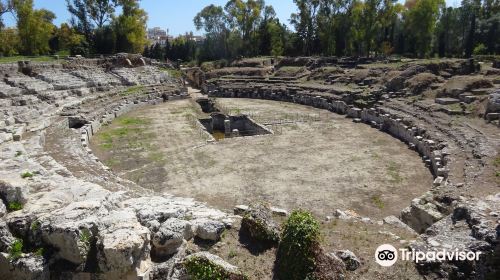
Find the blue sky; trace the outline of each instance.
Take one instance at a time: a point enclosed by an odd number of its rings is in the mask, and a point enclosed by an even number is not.
[[[204,7],[210,4],[214,4],[224,6],[227,0],[141,0],[141,7],[147,11],[149,18],[148,23],[148,27],[161,27],[169,30],[171,35],[177,35],[182,34],[188,31],[192,31],[196,33],[193,23],[194,16]],[[48,9],[54,12],[57,17],[54,23],[58,25],[69,20],[70,16],[66,8],[66,0],[35,0],[35,7]],[[266,0],[266,4],[273,6],[278,16],[282,22],[287,23],[291,13],[295,12],[296,8],[292,0]],[[3,17],[6,24],[10,26],[14,25],[14,20],[9,14]],[[459,0],[446,0],[447,4],[455,6],[459,3]]]

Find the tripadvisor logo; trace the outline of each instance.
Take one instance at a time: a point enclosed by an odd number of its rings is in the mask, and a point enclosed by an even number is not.
[[[480,256],[481,252],[464,251],[457,250],[445,250],[443,249],[439,250],[417,251],[413,249],[404,248],[400,248],[399,251],[393,246],[389,244],[383,244],[376,249],[375,256],[375,261],[380,265],[384,267],[389,267],[395,264],[399,258],[404,261],[412,261],[416,263],[422,262],[449,261],[478,261]]]
[[[375,255],[375,259],[378,264],[385,267],[389,267],[395,264],[398,258],[398,253],[396,249],[396,248],[389,244],[384,244],[380,246],[376,249]]]

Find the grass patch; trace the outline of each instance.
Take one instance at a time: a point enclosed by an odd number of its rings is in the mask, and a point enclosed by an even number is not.
[[[153,152],[149,154],[148,157],[151,161],[158,162],[163,161],[164,159],[164,157],[163,153],[159,152]]]
[[[16,151],[15,157],[18,157],[22,155],[24,153],[21,151]]]
[[[20,202],[14,201],[10,202],[9,202],[7,206],[8,211],[11,212],[20,210],[24,207],[23,206]]]
[[[463,110],[461,105],[459,104],[461,103],[456,103],[454,104],[446,105],[449,110],[456,111],[461,111]],[[476,107],[476,105],[472,103],[468,104],[465,104],[465,107],[464,107],[466,111],[475,111]]]
[[[385,207],[385,203],[384,203],[379,195],[375,195],[373,196],[372,196],[371,200],[372,202],[376,207],[380,209],[384,209]]]
[[[28,171],[25,172],[24,171],[21,175],[21,178],[26,179],[34,177],[34,174]]]
[[[400,174],[400,169],[398,165],[394,162],[390,162],[388,167],[387,168],[387,173],[393,183],[400,183],[403,181],[403,177]]]
[[[228,254],[228,258],[231,259],[236,257],[237,256],[237,252],[234,250],[230,250]]]
[[[105,160],[105,162],[106,166],[111,167],[118,165],[120,162],[118,160],[114,159],[109,159]]]
[[[500,167],[500,156],[496,158],[495,158],[493,162],[493,165],[496,167]]]
[[[161,70],[165,72],[170,76],[177,79],[182,77],[182,73],[181,71],[176,69],[171,69],[165,68]]]
[[[129,137],[130,134],[143,135],[144,129],[140,128],[120,127],[121,128],[112,129],[108,131],[104,131],[98,135],[99,142],[99,146],[104,149],[108,150],[113,148],[116,141],[121,138]],[[142,144],[138,145],[137,144],[129,140],[129,146],[137,148],[137,146],[142,146]],[[148,136],[147,134],[143,136]]]
[[[22,61],[27,60],[35,62],[45,62],[56,61],[56,59],[52,56],[39,56],[35,57],[21,56],[13,56],[9,57],[0,57],[0,64],[13,63],[17,63],[18,61]]]
[[[20,239],[16,239],[13,243],[9,251],[9,257],[11,260],[15,260],[21,257],[22,253],[23,245],[23,241]]]
[[[135,125],[146,125],[151,123],[151,120],[149,119],[137,118],[121,117],[123,118],[118,118],[117,120],[120,125],[128,126]]]
[[[144,90],[144,86],[140,85],[135,85],[137,86],[132,86],[127,88],[124,92],[121,93],[121,95],[130,95],[140,93]]]

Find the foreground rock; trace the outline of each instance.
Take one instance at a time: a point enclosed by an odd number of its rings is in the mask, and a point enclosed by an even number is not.
[[[273,220],[271,209],[261,205],[257,205],[252,207],[247,211],[243,214],[243,218],[241,222],[241,232],[249,237],[255,241],[270,244],[277,244],[279,241],[279,236],[280,232],[278,226]]]

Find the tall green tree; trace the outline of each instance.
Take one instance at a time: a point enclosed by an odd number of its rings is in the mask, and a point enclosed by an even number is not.
[[[229,32],[227,24],[227,18],[222,7],[213,5],[209,5],[202,9],[194,18],[194,24],[197,30],[203,29],[206,33],[206,39],[201,47],[200,58],[202,60],[212,60],[224,58],[228,56],[228,40]]]
[[[12,56],[18,54],[19,44],[19,37],[15,28],[6,28],[1,30],[0,31],[0,42],[2,42],[0,45],[0,56]]]
[[[122,14],[117,17],[112,23],[116,36],[116,51],[118,52],[141,53],[147,43],[146,32],[147,14],[144,10],[140,8],[138,0],[120,0],[119,2],[122,8]]]
[[[20,53],[24,55],[38,55],[50,53],[49,41],[52,36],[55,27],[52,22],[56,15],[50,11],[44,9],[36,10],[33,7],[33,0],[13,0],[12,5],[13,11],[17,20],[17,26],[20,42]]]
[[[440,8],[444,6],[445,4],[444,0],[409,0],[405,5],[407,9],[404,15],[405,25],[405,29],[409,43],[407,45],[409,46],[408,50],[420,57],[430,55],[431,45],[436,24],[439,14]]]
[[[318,42],[317,29],[317,14],[319,9],[320,1],[318,0],[294,0],[294,2],[297,6],[298,12],[291,15],[290,21],[294,26],[298,36],[300,39],[300,44],[302,48],[303,54],[310,55],[317,52],[316,46]]]

